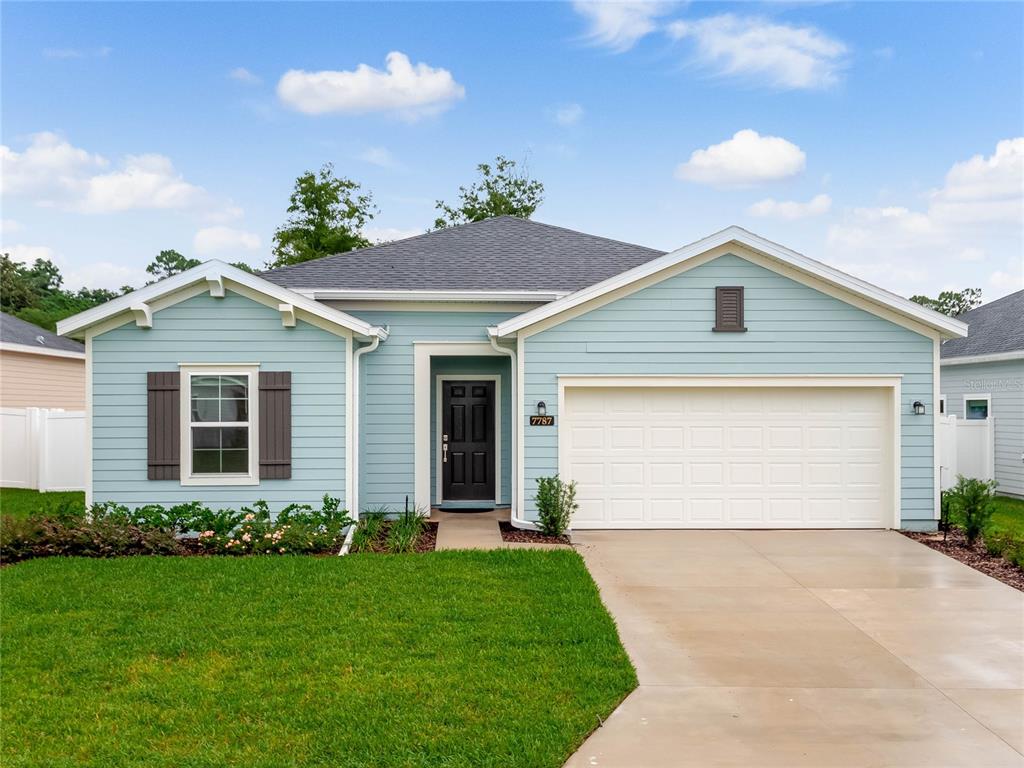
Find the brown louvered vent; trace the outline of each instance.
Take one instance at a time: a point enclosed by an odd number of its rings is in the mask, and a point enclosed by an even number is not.
[[[716,289],[716,310],[714,332],[743,332],[747,330],[744,324],[744,288],[740,286],[720,286]]]

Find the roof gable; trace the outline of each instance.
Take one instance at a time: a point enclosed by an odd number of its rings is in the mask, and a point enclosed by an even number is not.
[[[877,313],[902,318],[947,336],[965,336],[968,328],[962,322],[946,316],[765,239],[737,226],[733,226],[618,275],[510,319],[488,330],[492,335],[499,337],[510,336],[543,322],[547,326],[559,322],[558,316],[570,313],[574,316],[600,305],[602,298],[638,286],[663,279],[679,269],[704,262],[719,249],[734,244],[744,247],[763,260],[766,267],[804,281],[811,281],[834,292],[838,296]]]
[[[266,280],[300,291],[436,291],[541,292],[560,295],[583,288],[661,256],[665,252],[512,216],[500,216],[262,273]]]
[[[957,319],[969,325],[970,333],[966,338],[951,339],[942,345],[940,355],[943,360],[955,358],[1001,355],[1024,351],[1024,289],[961,314]]]

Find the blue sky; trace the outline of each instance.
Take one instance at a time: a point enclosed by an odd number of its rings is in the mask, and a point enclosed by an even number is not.
[[[371,191],[380,210],[369,234],[386,239],[422,231],[433,221],[435,199],[454,199],[458,186],[474,179],[474,165],[500,154],[525,162],[547,188],[538,220],[670,250],[735,223],[904,295],[973,285],[989,300],[1024,286],[1024,4],[824,4],[566,3],[243,4],[2,4],[2,245],[17,258],[50,257],[62,266],[72,287],[144,282],[143,268],[160,249],[174,248],[188,255],[264,264],[296,175],[327,162]]]

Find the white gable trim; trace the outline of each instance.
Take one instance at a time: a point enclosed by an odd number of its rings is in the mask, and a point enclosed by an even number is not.
[[[102,325],[107,330],[140,317],[152,325],[152,312],[209,290],[212,296],[223,297],[225,286],[251,298],[258,296],[276,309],[283,305],[290,305],[291,320],[297,315],[327,329],[360,336],[386,338],[386,331],[347,314],[220,261],[211,260],[196,267],[135,291],[59,322],[57,330],[61,336],[84,337],[86,329]]]
[[[683,267],[706,256],[711,251],[734,244],[741,245],[764,257],[768,267],[784,274],[787,267],[822,284],[841,290],[845,296],[855,297],[879,314],[879,310],[898,315],[950,338],[967,336],[966,324],[929,309],[772,242],[739,227],[733,226],[601,282],[568,295],[551,303],[509,319],[490,330],[498,337],[509,336],[586,304],[591,309],[600,304],[594,300],[647,279],[657,283],[675,267]],[[547,326],[562,322],[558,319]]]
[[[944,367],[948,366],[965,365],[1016,360],[1020,359],[1024,359],[1024,350],[1018,350],[1006,352],[957,357],[945,358],[940,359],[940,365]]]

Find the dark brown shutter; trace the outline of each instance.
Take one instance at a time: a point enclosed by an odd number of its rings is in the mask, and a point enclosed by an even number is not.
[[[740,286],[718,286],[716,290],[716,300],[715,331],[746,331],[744,324],[744,288]]]
[[[287,479],[291,477],[291,371],[260,371],[259,376],[259,462],[261,479]]]
[[[176,372],[147,372],[148,480],[178,480],[180,476],[180,374]]]

